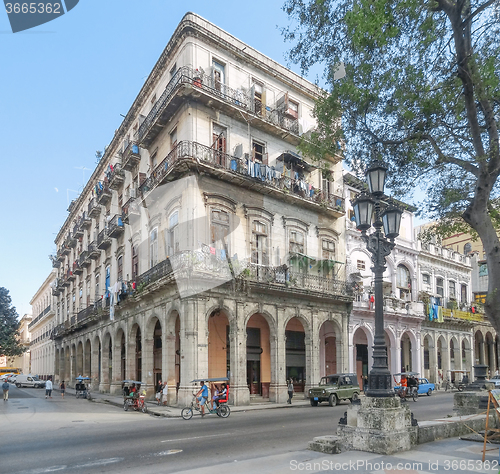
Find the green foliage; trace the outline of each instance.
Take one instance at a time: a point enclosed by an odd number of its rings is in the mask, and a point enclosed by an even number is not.
[[[11,357],[20,356],[25,350],[19,342],[19,326],[18,315],[15,308],[11,304],[11,299],[8,290],[0,286],[0,355]]]
[[[425,209],[429,218],[456,217],[464,216],[471,225],[475,226],[464,211],[478,205],[478,190],[483,193],[479,200],[491,204],[499,195],[500,158],[498,149],[500,106],[500,28],[498,2],[491,0],[464,2],[441,0],[426,2],[414,0],[287,0],[284,9],[295,22],[293,26],[283,30],[285,38],[293,44],[288,57],[305,71],[315,63],[325,64],[325,77],[329,90],[319,100],[314,108],[319,127],[302,141],[301,150],[321,162],[335,151],[335,143],[345,139],[344,155],[354,172],[361,173],[372,156],[373,145],[391,165],[388,185],[398,198],[407,197],[418,184],[426,193]],[[335,80],[334,73],[343,62],[347,76]],[[498,215],[489,204],[488,211],[498,222]]]

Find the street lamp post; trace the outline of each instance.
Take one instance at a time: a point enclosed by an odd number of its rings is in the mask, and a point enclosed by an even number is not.
[[[366,174],[370,193],[362,192],[353,203],[357,229],[361,231],[363,239],[371,256],[373,265],[370,269],[374,272],[375,300],[375,333],[373,351],[373,365],[369,375],[367,397],[393,397],[395,393],[392,387],[391,375],[388,365],[387,347],[385,342],[383,304],[383,275],[386,269],[386,258],[391,252],[395,245],[394,240],[399,234],[402,211],[394,206],[383,202],[386,172],[388,168],[386,164],[380,161],[375,161],[368,168]],[[375,218],[373,223],[374,231],[368,235],[367,231],[372,227],[372,217],[373,213]]]

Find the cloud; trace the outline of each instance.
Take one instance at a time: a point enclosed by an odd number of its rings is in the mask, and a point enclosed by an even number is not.
[[[59,192],[58,188],[56,187],[54,188],[56,192]]]

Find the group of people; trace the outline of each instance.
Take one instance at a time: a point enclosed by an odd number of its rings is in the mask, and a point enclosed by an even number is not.
[[[412,375],[407,377],[406,375],[401,375],[400,385],[401,387],[402,393],[405,397],[409,392],[411,394],[413,389],[416,388],[418,389],[418,381],[416,377]],[[397,385],[398,382],[394,376],[394,380]]]
[[[216,409],[221,401],[226,401],[228,393],[228,387],[226,383],[222,383],[220,387],[216,385],[213,386],[212,408]],[[201,381],[200,384],[201,388],[195,395],[197,399],[199,405],[201,409],[201,416],[203,417],[205,414],[205,405],[207,404],[209,396],[208,393],[208,388],[204,381]]]
[[[155,397],[157,401],[158,405],[167,405],[168,384],[166,382],[164,383],[163,384],[161,380],[159,380],[156,385],[156,393]]]

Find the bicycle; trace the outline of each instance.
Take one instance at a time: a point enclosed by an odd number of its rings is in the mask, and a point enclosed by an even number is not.
[[[214,408],[210,406],[211,401],[207,400],[205,404],[205,412],[208,414],[216,414],[222,418],[227,418],[230,414],[230,409],[228,405],[224,403],[220,403],[219,405]],[[191,402],[190,406],[183,408],[181,412],[181,415],[184,420],[188,420],[192,418],[195,410],[202,413],[201,408],[199,404],[197,399],[196,394],[193,394],[193,399]]]

